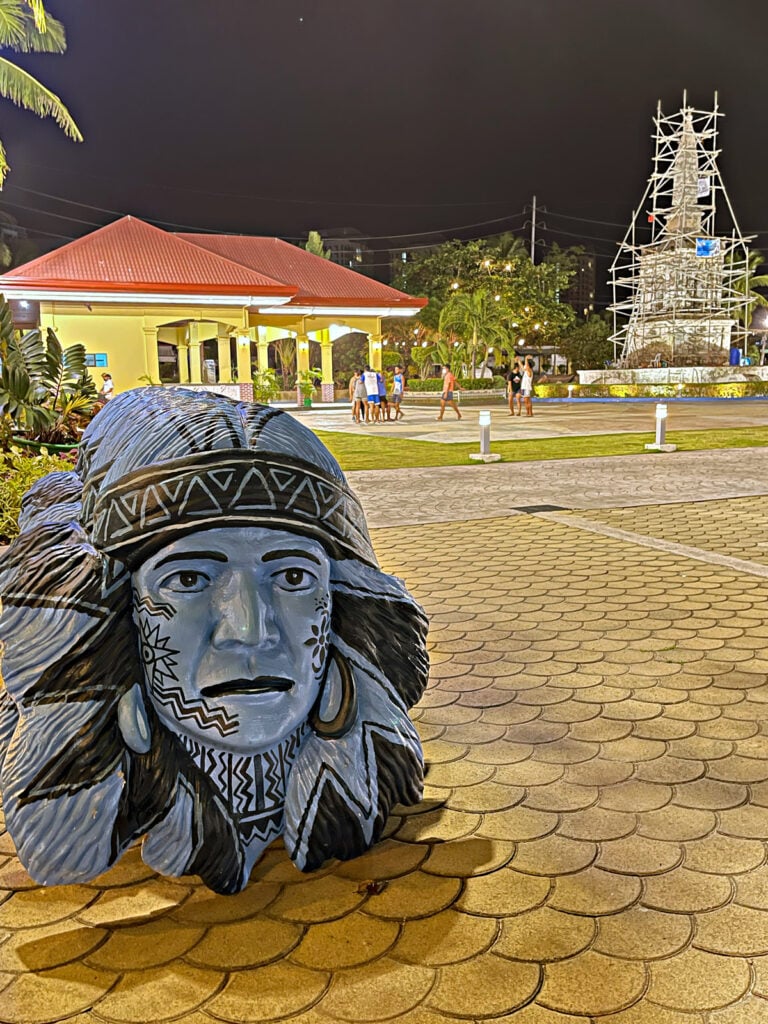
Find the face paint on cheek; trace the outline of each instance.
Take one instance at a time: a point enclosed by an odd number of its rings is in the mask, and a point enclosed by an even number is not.
[[[319,617],[319,621],[311,626],[311,636],[303,643],[308,647],[312,647],[312,671],[318,679],[324,670],[327,657],[330,629],[330,596],[326,594],[317,600],[315,610]]]
[[[151,700],[161,717],[174,719],[183,729],[185,723],[194,725],[199,730],[224,737],[236,732],[240,725],[238,716],[221,707],[211,708],[206,701],[188,693],[179,677],[177,655],[181,652],[171,647],[170,637],[162,633],[160,623],[155,620],[155,615],[162,614],[154,610],[152,615],[138,608],[146,608],[146,602],[137,602],[137,612],[135,618],[140,640],[140,654],[144,672],[145,682]]]

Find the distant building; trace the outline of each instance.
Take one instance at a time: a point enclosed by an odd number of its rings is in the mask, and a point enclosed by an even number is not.
[[[373,276],[375,251],[364,242],[365,237],[358,229],[349,227],[344,228],[327,228],[320,231],[324,247],[331,252],[330,258],[332,262],[368,276]]]
[[[562,294],[562,301],[570,305],[578,315],[586,319],[595,310],[596,274],[596,258],[590,254],[581,254],[576,257],[578,264],[576,272],[571,279],[569,286]]]

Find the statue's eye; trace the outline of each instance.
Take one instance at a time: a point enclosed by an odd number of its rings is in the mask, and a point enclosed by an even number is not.
[[[317,581],[315,575],[306,569],[293,566],[281,571],[274,576],[277,586],[284,590],[291,591],[305,591],[311,589]]]
[[[202,591],[209,584],[210,579],[206,574],[191,570],[182,570],[174,573],[166,578],[161,585],[164,588],[176,593],[196,593]]]

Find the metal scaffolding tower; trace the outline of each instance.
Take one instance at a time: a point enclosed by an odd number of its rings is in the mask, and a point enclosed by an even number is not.
[[[701,111],[688,105],[685,93],[682,108],[671,116],[663,116],[660,102],[655,119],[655,150],[653,172],[611,269],[614,353],[623,365],[632,362],[633,353],[652,362],[677,355],[686,361],[699,352],[704,362],[713,359],[713,350],[728,350],[733,343],[745,348],[748,293],[748,241],[741,234],[717,164],[720,151],[717,147],[719,112],[716,93],[712,111]],[[654,356],[655,345],[662,350]]]

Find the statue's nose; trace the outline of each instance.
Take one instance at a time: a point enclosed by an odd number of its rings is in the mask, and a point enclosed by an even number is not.
[[[279,636],[269,589],[250,573],[243,572],[234,574],[227,584],[219,589],[214,604],[215,624],[212,635],[213,647],[226,647],[237,646],[260,647],[269,646],[277,642]]]

